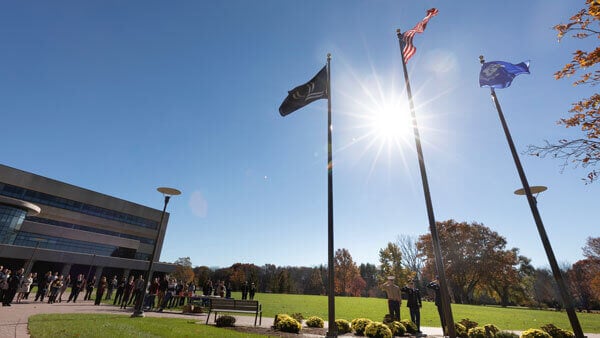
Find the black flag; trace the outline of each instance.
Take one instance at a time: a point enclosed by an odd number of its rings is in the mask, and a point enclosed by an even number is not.
[[[303,107],[316,100],[321,99],[328,98],[327,87],[327,66],[324,66],[310,81],[291,90],[281,105],[279,109],[281,116],[285,116]]]

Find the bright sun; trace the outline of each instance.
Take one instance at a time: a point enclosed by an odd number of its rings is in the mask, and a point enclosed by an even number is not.
[[[371,134],[381,142],[388,145],[404,143],[409,140],[411,133],[412,123],[409,115],[405,113],[406,109],[402,109],[397,105],[392,105],[371,111],[369,115]]]

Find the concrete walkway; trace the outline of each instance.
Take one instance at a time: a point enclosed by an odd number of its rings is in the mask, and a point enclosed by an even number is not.
[[[29,300],[19,304],[14,303],[9,307],[0,307],[0,337],[5,337],[28,338],[29,336],[27,325],[29,316],[44,313],[97,313],[129,315],[133,312],[132,308],[124,310],[116,306],[104,304],[97,306],[93,305],[93,301],[84,301],[76,303],[66,303],[66,302],[51,304],[36,302]],[[145,317],[186,318],[197,318],[198,322],[202,324],[206,323],[206,314],[184,314],[180,312],[170,312],[166,311],[161,313],[155,312],[145,312]],[[236,316],[236,326],[254,326],[254,320],[253,316]],[[422,331],[430,337],[443,337],[441,328],[427,327],[421,327]],[[262,317],[262,327],[270,328],[273,324],[273,318],[266,318]],[[590,338],[600,338],[600,334],[586,334]],[[305,334],[298,337],[320,337],[315,335],[309,335]],[[346,336],[354,336],[350,334]]]

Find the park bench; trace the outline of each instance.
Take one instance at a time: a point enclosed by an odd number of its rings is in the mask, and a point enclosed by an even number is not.
[[[260,317],[259,326],[262,322],[262,308],[261,304],[257,301],[251,300],[237,300],[233,299],[211,298],[210,303],[209,310],[206,322],[207,325],[209,320],[211,313],[214,313],[214,318],[216,323],[217,315],[219,312],[234,313],[255,313],[255,319],[254,326],[256,326],[257,320]]]

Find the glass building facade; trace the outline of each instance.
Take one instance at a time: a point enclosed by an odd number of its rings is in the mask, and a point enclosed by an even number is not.
[[[35,261],[55,270],[61,269],[66,273],[73,266],[91,264],[96,272],[106,269],[123,271],[125,276],[129,271],[143,271],[147,268],[153,252],[155,252],[154,262],[158,260],[168,221],[168,212],[160,226],[162,211],[134,203],[9,167],[0,164],[0,253],[0,266],[3,259],[30,263]],[[169,264],[155,262],[154,266],[157,271],[170,272],[175,268]],[[31,211],[21,205],[39,206],[39,214]],[[19,201],[20,205],[3,204],[2,200]],[[93,270],[91,265],[87,271]]]

